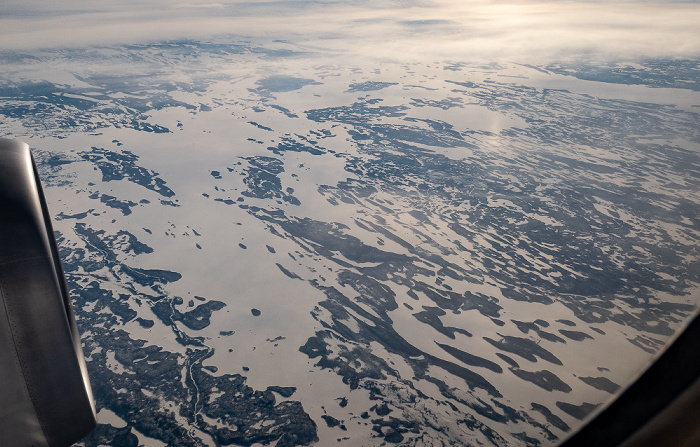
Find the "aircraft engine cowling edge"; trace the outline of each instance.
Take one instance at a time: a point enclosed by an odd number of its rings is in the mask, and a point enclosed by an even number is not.
[[[0,139],[0,447],[67,447],[80,440],[96,426],[95,407],[80,340],[49,215],[35,164],[28,146],[14,140]]]

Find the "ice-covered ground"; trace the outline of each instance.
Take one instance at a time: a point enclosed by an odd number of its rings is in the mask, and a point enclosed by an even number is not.
[[[287,42],[226,36],[215,39],[3,52],[0,85],[0,135],[23,139],[33,148],[51,210],[84,344],[102,425],[84,445],[210,445],[303,444],[378,445],[384,442],[414,445],[552,445],[630,380],[694,313],[698,302],[700,191],[698,60],[650,59],[602,65],[561,61],[534,64],[461,61],[415,54],[392,59],[347,57],[342,51]]]

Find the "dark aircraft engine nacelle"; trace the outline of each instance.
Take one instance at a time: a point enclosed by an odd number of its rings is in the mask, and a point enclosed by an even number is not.
[[[89,433],[96,425],[95,408],[80,341],[48,212],[34,162],[28,146],[12,140],[0,139],[0,447],[44,447],[69,446]]]

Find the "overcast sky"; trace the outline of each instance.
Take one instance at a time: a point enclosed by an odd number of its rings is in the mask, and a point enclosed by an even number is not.
[[[610,57],[700,56],[700,4],[696,2],[537,2],[392,0],[380,1],[276,1],[208,2],[151,0],[141,1],[93,1],[89,3],[73,0],[47,2],[34,0],[6,1],[0,3],[0,49],[15,49],[147,42],[179,38],[208,39],[218,35],[229,34],[254,39],[284,39],[344,52],[356,52],[380,56],[424,54],[458,58],[478,57],[511,59],[515,58],[599,56]]]

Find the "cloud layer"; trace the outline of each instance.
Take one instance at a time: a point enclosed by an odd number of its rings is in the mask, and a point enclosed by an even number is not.
[[[0,7],[0,49],[18,49],[146,42],[181,38],[210,39],[222,35],[234,35],[254,39],[284,39],[345,54],[360,54],[379,57],[418,57],[512,59],[590,58],[695,57],[700,55],[700,6],[696,3],[671,3],[627,2],[614,4],[583,2],[499,2],[480,0],[471,1],[401,2],[278,2],[262,1],[207,3],[150,1],[144,2],[94,2],[85,8],[81,2],[68,0],[47,6],[38,1],[7,3]]]

